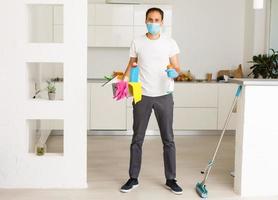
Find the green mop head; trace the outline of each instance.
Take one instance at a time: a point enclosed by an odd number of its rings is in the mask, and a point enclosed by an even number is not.
[[[197,183],[196,186],[196,191],[201,198],[207,198],[208,196],[208,192],[205,185],[202,183]]]

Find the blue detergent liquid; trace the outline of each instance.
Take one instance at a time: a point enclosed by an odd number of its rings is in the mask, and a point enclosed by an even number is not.
[[[130,76],[130,82],[139,82],[139,67],[137,66],[133,67],[131,67]]]

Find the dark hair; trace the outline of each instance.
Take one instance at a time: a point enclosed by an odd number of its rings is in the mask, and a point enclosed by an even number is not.
[[[162,9],[155,7],[151,7],[153,8],[149,8],[146,12],[146,20],[147,18],[149,13],[154,12],[155,11],[160,13],[162,21],[164,17],[164,11],[163,13]]]

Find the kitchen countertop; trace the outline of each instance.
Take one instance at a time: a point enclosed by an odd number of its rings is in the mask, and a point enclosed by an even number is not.
[[[234,83],[249,86],[247,85],[252,86],[278,86],[278,79],[253,79],[243,78],[241,79],[229,79],[230,84],[231,83]]]
[[[191,83],[198,84],[205,84],[203,83],[210,84],[224,84],[229,82],[218,82],[215,80],[209,81],[198,79],[199,80],[191,81],[175,81],[176,84],[186,84],[190,83],[193,84]],[[90,83],[105,83],[107,80],[103,78],[87,78],[87,81]]]

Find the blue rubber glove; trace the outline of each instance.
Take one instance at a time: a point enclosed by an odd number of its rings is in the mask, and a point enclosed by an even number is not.
[[[175,78],[179,76],[177,75],[179,75],[175,69],[171,68],[171,69],[164,70],[167,72],[167,76],[170,78]]]

